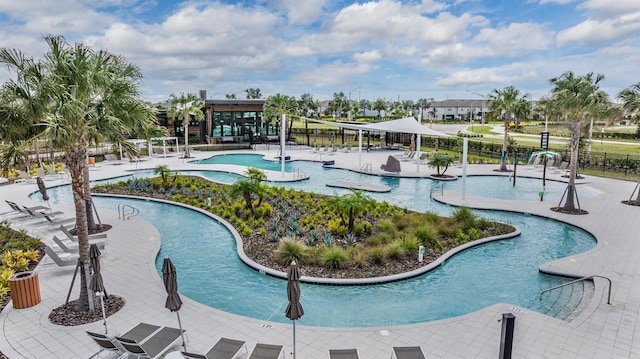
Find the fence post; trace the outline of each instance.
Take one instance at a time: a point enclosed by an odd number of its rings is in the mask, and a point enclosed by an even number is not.
[[[629,154],[627,154],[625,164],[625,174],[626,176],[628,171],[629,165]]]
[[[603,165],[602,169],[603,173],[605,172],[606,164],[606,160],[607,154],[605,151],[603,159]]]

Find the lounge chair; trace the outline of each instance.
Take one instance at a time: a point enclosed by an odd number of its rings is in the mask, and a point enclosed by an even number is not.
[[[98,352],[88,358],[90,359],[100,355],[101,352],[105,350],[113,353],[119,354],[122,359],[126,358],[128,355],[125,349],[121,347],[117,341],[113,338],[102,334],[87,331],[86,333],[98,344],[100,348]],[[132,340],[143,341],[161,328],[160,326],[153,325],[145,323],[140,323],[130,330],[120,336],[120,337]]]
[[[393,347],[391,359],[426,359],[420,347],[415,346],[413,347]]]
[[[60,230],[65,234],[68,239],[74,242],[78,242],[77,236],[75,236],[70,232],[68,228],[63,225],[60,225]],[[102,240],[106,241],[107,239],[107,234],[105,233],[99,233],[97,234],[92,234],[88,236],[90,241]]]
[[[55,217],[49,214],[44,212],[39,212],[46,221],[44,224],[48,224],[52,226],[55,225],[61,225],[75,223],[76,219],[71,217],[67,218],[65,218]]]
[[[359,355],[358,354],[357,349],[332,349],[334,350],[329,350],[329,359],[359,359]]]
[[[380,168],[385,171],[389,172],[393,172],[397,174],[401,172],[401,170],[400,161],[395,157],[391,155],[389,155],[385,164],[382,164]]]
[[[79,248],[77,244],[78,243],[71,242],[67,243],[56,236],[54,235],[52,239],[53,241],[63,252],[68,253],[77,253],[79,252]],[[97,245],[99,249],[104,250],[105,248],[105,243],[103,242],[93,242],[90,244],[95,244]]]
[[[284,353],[282,345],[274,345],[257,343],[249,357],[249,359],[277,359],[281,357],[284,358]]]
[[[215,344],[204,354],[199,354],[187,352],[182,351],[182,356],[187,359],[233,359],[237,357],[243,347],[246,354],[248,351],[244,341],[236,340],[223,337]]]
[[[150,336],[142,341],[127,338],[123,336],[115,337],[116,342],[125,350],[128,355],[128,357],[152,359],[160,358],[161,356],[176,344],[178,343],[182,335],[182,331],[176,328],[162,327],[161,329],[155,332]]]
[[[74,255],[67,253],[59,254],[57,253],[47,245],[45,243],[44,249],[46,254],[59,266],[66,266],[75,265],[78,261],[78,257]]]
[[[119,358],[122,358],[123,354],[124,354],[118,346],[116,346],[110,338],[103,334],[96,333],[87,331],[88,336],[92,339],[98,344],[99,348],[98,352],[95,353],[88,358],[91,359],[98,356],[104,351],[110,352],[119,355]]]

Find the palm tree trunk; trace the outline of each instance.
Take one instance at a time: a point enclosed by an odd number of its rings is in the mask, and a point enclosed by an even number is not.
[[[94,218],[92,209],[93,209],[91,196],[90,183],[90,175],[88,166],[84,166],[83,175],[83,188],[84,194],[85,208],[87,223],[87,228],[89,232],[97,230],[97,226]]]
[[[65,158],[65,162],[70,171],[76,220],[76,235],[78,236],[79,254],[79,258],[81,265],[80,285],[81,285],[78,301],[78,308],[85,311],[89,310],[89,295],[87,278],[89,262],[89,250],[87,220],[84,185],[85,169],[87,165],[86,161],[87,155],[86,139],[84,144],[80,144],[70,151],[67,151],[67,155]]]
[[[567,189],[567,194],[565,203],[562,207],[564,211],[575,211],[576,208],[575,203],[575,179],[577,175],[579,148],[580,131],[581,127],[581,122],[579,119],[572,121],[571,128],[572,135],[571,140],[571,153],[569,179]]]
[[[188,133],[189,119],[189,115],[188,113],[184,115],[183,122],[184,135],[185,147],[185,152],[184,156],[185,158],[189,158],[190,156],[190,152],[188,142]]]
[[[507,147],[508,143],[508,139],[509,121],[506,119],[507,115],[505,115],[504,126],[503,146],[502,147],[501,161],[499,171],[507,171],[506,158]]]

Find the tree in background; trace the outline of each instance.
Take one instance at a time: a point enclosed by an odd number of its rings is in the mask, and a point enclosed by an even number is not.
[[[381,120],[381,112],[384,111],[386,112],[387,110],[387,104],[385,100],[383,99],[378,98],[373,104],[372,108],[373,110],[378,112],[378,119]]]
[[[299,115],[299,110],[298,103],[295,97],[285,95],[277,93],[279,94],[270,96],[266,99],[263,108],[263,114],[264,118],[278,124],[282,121],[282,115]],[[289,117],[289,127],[285,122],[285,128],[287,133],[283,134],[288,141],[290,135],[293,122],[293,117]],[[277,127],[281,129],[281,126]]]
[[[260,89],[259,88],[253,89],[255,88],[249,88],[244,90],[247,99],[258,99],[262,98],[262,94]]]
[[[564,205],[552,208],[552,210],[572,214],[583,214],[588,212],[576,207],[576,191],[575,180],[577,175],[580,140],[582,136],[583,128],[591,116],[596,116],[604,101],[608,101],[607,95],[599,89],[600,82],[604,79],[604,75],[599,74],[595,75],[591,72],[583,76],[576,76],[571,70],[558,77],[550,79],[550,83],[554,86],[552,93],[553,106],[567,120],[571,133],[571,156],[569,169],[569,178]]]
[[[501,161],[499,171],[504,172],[508,171],[506,163],[507,154],[509,125],[516,109],[517,103],[520,99],[520,91],[513,86],[509,86],[501,90],[495,89],[489,94],[488,107],[490,112],[502,118],[504,122],[504,132]]]
[[[199,97],[192,93],[181,93],[179,97],[173,94],[170,95],[169,103],[168,116],[173,119],[181,119],[183,127],[184,135],[185,150],[183,158],[191,158],[190,153],[190,149],[188,143],[189,127],[189,123],[192,119],[196,121],[202,121],[204,118],[204,113],[201,111],[204,105],[204,101]]]

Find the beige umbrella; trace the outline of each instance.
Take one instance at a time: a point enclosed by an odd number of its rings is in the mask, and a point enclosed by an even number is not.
[[[292,261],[287,272],[287,294],[289,303],[285,311],[285,315],[292,320],[293,326],[293,357],[295,359],[296,355],[295,342],[296,344],[295,335],[295,321],[304,315],[304,311],[300,302],[300,275],[295,261]]]

